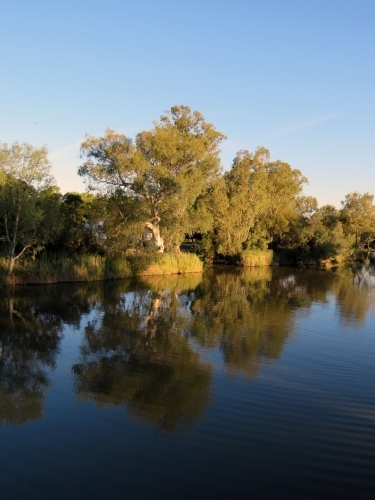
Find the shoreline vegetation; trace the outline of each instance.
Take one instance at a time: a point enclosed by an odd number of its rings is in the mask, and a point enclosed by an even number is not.
[[[70,192],[62,195],[51,174],[51,165],[46,147],[37,148],[27,143],[0,144],[0,284],[54,283],[104,280],[127,277],[197,273],[214,264],[229,264],[250,267],[281,265],[304,267],[316,265],[328,268],[342,263],[368,259],[375,252],[375,207],[373,194],[353,191],[345,196],[340,209],[330,204],[319,207],[316,198],[304,194],[303,187],[309,182],[302,172],[281,160],[272,160],[269,150],[260,146],[254,153],[244,149],[238,151],[229,170],[223,171],[220,158],[220,145],[227,138],[199,113],[181,104],[165,112],[150,130],[141,131],[132,139],[109,128],[99,137],[86,135],[81,145],[78,174],[86,183],[87,193]]]
[[[93,282],[129,278],[139,278],[171,276],[190,274],[201,274],[207,267],[196,254],[183,252],[172,254],[160,254],[148,255],[132,252],[125,256],[109,257],[97,255],[75,255],[67,257],[56,255],[43,256],[32,261],[23,261],[15,266],[10,285],[36,285],[66,283]],[[358,254],[356,259],[348,260],[341,256],[320,261],[300,262],[296,261],[296,255],[289,252],[283,252],[275,253],[271,250],[262,251],[257,250],[245,252],[234,262],[225,262],[225,266],[230,266],[246,268],[265,268],[273,266],[304,267],[313,267],[321,269],[330,269],[360,262],[369,262],[364,253]],[[4,259],[0,259],[0,284],[6,284],[7,263]],[[218,262],[208,267],[220,266],[224,262]]]
[[[74,282],[86,282],[101,281],[125,278],[138,278],[150,276],[173,275],[192,273],[203,273],[203,263],[195,254],[187,253],[161,254],[153,257],[135,254],[115,257],[109,257],[97,255],[80,255],[65,257],[57,255],[46,256],[30,261],[24,262],[15,266],[10,285],[45,284],[50,284]],[[3,258],[0,262],[0,280],[4,285],[6,281],[7,265]]]

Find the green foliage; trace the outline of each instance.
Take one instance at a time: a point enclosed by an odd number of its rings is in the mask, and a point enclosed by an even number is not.
[[[179,256],[178,250],[185,237],[194,238],[197,253],[206,264],[221,262],[242,264],[247,266],[272,264],[272,249],[279,264],[308,264],[352,259],[367,258],[375,246],[375,208],[373,195],[354,192],[346,195],[340,211],[330,204],[319,208],[315,198],[304,195],[302,189],[307,180],[300,171],[280,160],[271,161],[269,150],[260,146],[253,154],[246,149],[238,152],[229,171],[222,175],[218,148],[225,137],[197,111],[193,111],[187,106],[175,106],[162,115],[151,130],[140,132],[134,141],[108,128],[102,137],[87,136],[81,146],[82,163],[79,173],[93,192],[89,194],[67,193],[62,197],[52,183],[46,147],[36,148],[28,144],[0,144],[0,251],[7,260],[6,280],[11,283],[15,262],[21,258],[17,271],[35,268],[35,276],[46,276],[47,281],[71,276],[73,281],[80,279],[105,279],[109,276],[190,272],[200,271],[203,263],[194,256]],[[70,273],[55,262],[59,271],[52,272],[41,256],[41,251],[58,254],[60,263],[74,261],[74,269]],[[124,269],[116,267],[125,255],[127,264]],[[83,268],[73,260],[80,254]],[[19,275],[17,279],[29,281],[27,277]],[[165,259],[157,255],[166,252]]]
[[[58,235],[61,229],[59,210],[59,194],[56,188],[51,187],[52,179],[50,172],[51,165],[48,160],[46,147],[34,148],[27,143],[19,144],[15,142],[9,148],[7,144],[2,144],[0,148],[0,169],[1,173],[0,198],[0,223],[3,252],[7,255],[8,263],[7,279],[10,283],[15,261],[27,251],[37,252]]]
[[[92,204],[95,199],[93,195],[82,194],[73,192],[67,192],[62,198],[61,208],[62,222],[63,227],[60,238],[60,245],[62,249],[68,252],[76,252],[83,251],[89,248],[90,244],[90,233],[83,227],[86,220],[90,219]]]
[[[89,188],[99,190],[109,196],[129,198],[134,205],[131,211],[127,210],[117,213],[118,224],[129,222],[129,215],[134,213],[134,221],[140,222],[152,231],[159,251],[163,252],[166,247],[172,249],[183,241],[185,233],[189,231],[191,221],[189,214],[198,196],[205,191],[210,181],[217,176],[220,170],[219,144],[225,137],[197,111],[192,112],[188,106],[173,106],[155,125],[154,129],[139,133],[134,144],[132,140],[107,128],[104,136],[98,138],[87,136],[81,147],[81,157],[85,160],[78,173],[88,182]]]
[[[294,170],[287,164],[281,161],[271,162],[269,151],[264,148],[258,148],[254,154],[247,151],[240,151],[235,158],[230,172],[226,173],[223,179],[213,185],[206,198],[206,210],[210,211],[212,218],[214,230],[214,242],[216,251],[224,255],[233,255],[241,254],[244,249],[257,249],[266,250],[268,245],[275,239],[280,239],[289,229],[290,221],[296,211],[298,201],[303,185],[307,180],[298,170]]]
[[[375,239],[375,213],[374,196],[369,193],[362,194],[355,192],[347,194],[342,204],[342,208],[340,216],[343,223],[345,234],[348,236],[353,236],[355,240],[355,249],[366,249]]]

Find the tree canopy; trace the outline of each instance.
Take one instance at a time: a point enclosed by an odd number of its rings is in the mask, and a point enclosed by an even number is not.
[[[87,180],[89,188],[110,195],[120,192],[125,196],[137,201],[137,205],[133,212],[135,218],[152,231],[158,248],[162,252],[165,248],[179,245],[190,228],[190,212],[197,198],[220,173],[219,144],[225,137],[197,111],[192,112],[188,106],[174,106],[156,122],[152,130],[141,132],[137,135],[135,142],[123,135],[107,129],[104,136],[98,137],[87,136],[81,147],[81,157],[85,160],[78,173]]]
[[[10,282],[15,261],[31,248],[40,249],[59,232],[59,197],[58,190],[52,186],[51,165],[47,156],[47,151],[45,147],[35,148],[29,144],[16,142],[9,146],[5,143],[0,145],[0,217],[1,239],[8,261],[7,281]]]

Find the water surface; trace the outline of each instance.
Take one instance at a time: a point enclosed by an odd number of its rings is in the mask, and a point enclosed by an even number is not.
[[[266,268],[247,270],[216,270],[200,275],[153,278],[137,282],[117,281],[80,285],[73,284],[20,288],[0,296],[0,434],[1,498],[189,498],[374,498],[375,482],[375,269],[321,271]]]

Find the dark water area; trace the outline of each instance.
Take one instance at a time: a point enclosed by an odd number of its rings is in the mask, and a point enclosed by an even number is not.
[[[0,295],[0,499],[205,498],[295,498],[318,499],[375,498],[375,268],[326,271],[271,268],[244,270],[215,270],[204,274],[77,285],[73,284],[20,288]]]

